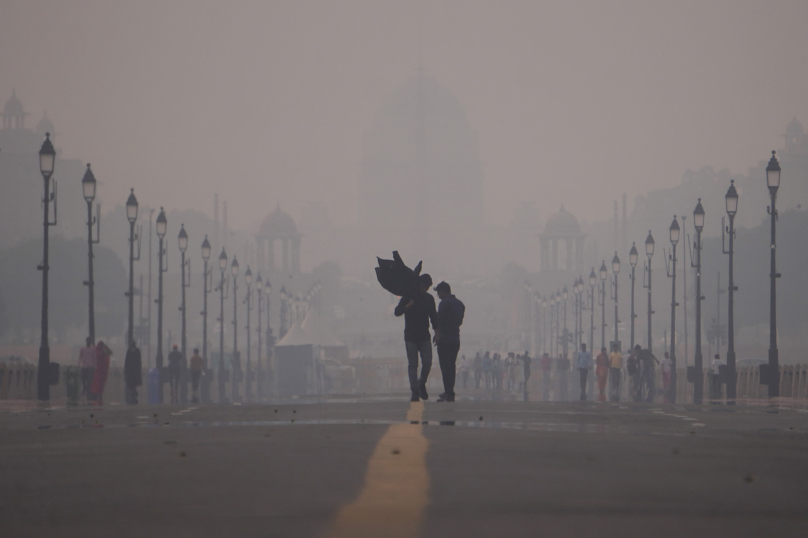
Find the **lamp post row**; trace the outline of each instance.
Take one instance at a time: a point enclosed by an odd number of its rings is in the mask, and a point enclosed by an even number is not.
[[[52,178],[56,154],[47,132],[39,153],[40,169],[44,184],[43,209],[43,259],[38,268],[42,272],[41,337],[38,362],[37,395],[40,400],[48,401],[51,376],[48,330],[49,227],[57,225],[57,184]],[[777,345],[776,302],[776,279],[781,276],[776,271],[776,195],[779,188],[781,170],[774,151],[765,171],[771,202],[767,210],[771,218],[770,278],[770,337],[769,358],[764,377],[770,398],[779,396],[779,359]],[[729,256],[728,310],[727,391],[728,400],[733,404],[736,397],[736,361],[734,345],[734,286],[734,218],[737,212],[738,196],[733,179],[725,198],[729,226],[725,228],[722,220],[722,251]],[[83,196],[88,206],[88,280],[84,282],[88,289],[88,321],[89,337],[95,342],[93,244],[100,242],[100,203],[96,208],[96,217],[92,216],[92,204],[96,195],[97,183],[89,163],[82,181]],[[701,342],[701,235],[704,225],[704,211],[700,198],[693,214],[696,233],[694,245],[695,257],[691,251],[691,264],[696,270],[696,348],[694,366],[694,403],[701,403],[703,396],[703,362]],[[132,188],[125,207],[130,229],[128,313],[127,342],[133,342],[134,286],[133,263],[140,258],[140,232],[135,232],[138,204]],[[158,346],[156,362],[159,372],[163,366],[162,337],[163,273],[167,271],[167,253],[164,244],[167,221],[162,207],[156,221],[156,232],[159,239],[158,254]],[[675,215],[669,230],[672,248],[669,258],[672,266],[668,274],[672,281],[670,357],[674,371],[676,367],[675,313],[676,305],[676,248],[681,232]],[[189,286],[190,260],[185,259],[188,237],[183,224],[177,240],[181,254],[182,286],[182,355],[187,355],[185,288]],[[201,248],[204,263],[203,282],[203,356],[207,360],[207,297],[212,279],[207,267],[210,254],[210,245],[206,235]],[[651,260],[654,253],[655,242],[650,230],[645,243],[648,260],[644,271],[647,276],[648,302],[647,349],[652,350],[652,275]],[[220,401],[225,401],[223,382],[223,307],[227,258],[223,248],[219,261],[222,274],[218,288],[220,292],[220,358],[219,365]],[[239,398],[236,375],[239,358],[237,343],[237,280],[239,266],[235,256],[231,265],[234,291],[234,362],[233,399]],[[566,327],[566,301],[568,293],[565,285],[563,292],[552,295],[549,300],[537,297],[537,304],[543,308],[556,306],[556,334],[560,328],[558,309],[561,298],[564,302],[563,346],[565,353],[569,337]],[[246,395],[251,399],[250,320],[252,275],[249,266],[245,275],[247,312],[248,355]],[[573,288],[576,323],[575,342],[579,343],[578,334],[582,336],[583,282],[582,278],[576,280]],[[268,280],[265,287],[259,273],[257,281],[259,324],[259,344],[257,395],[262,397],[261,335],[262,289],[271,290]],[[634,243],[629,254],[631,269],[631,344],[633,348],[635,323],[634,300],[635,270],[638,254]],[[620,261],[616,251],[612,262],[614,275],[612,298],[615,304],[615,342],[618,342],[618,279]],[[604,260],[599,271],[601,279],[600,302],[602,309],[602,347],[605,347],[605,285],[606,269]],[[594,290],[595,278],[594,269],[590,275],[590,310],[594,311]],[[532,327],[531,293],[528,289],[528,332]],[[728,235],[729,250],[723,247],[724,232]],[[590,349],[594,328],[593,316],[590,325]],[[547,334],[542,337],[542,346],[546,347]],[[672,377],[674,399],[676,375]],[[138,244],[138,255],[133,251],[136,240]],[[52,201],[54,206],[52,222],[50,207]],[[272,330],[267,326],[267,339]],[[554,327],[550,319],[550,333]],[[282,315],[282,332],[285,323]],[[553,341],[558,345],[558,336]]]
[[[768,363],[761,368],[761,383],[767,385],[769,398],[779,397],[780,374],[777,341],[776,298],[776,280],[781,276],[776,270],[776,224],[778,217],[776,197],[780,184],[781,169],[774,150],[766,169],[766,179],[771,201],[767,210],[771,220],[770,263],[770,319]],[[737,398],[737,369],[734,336],[734,292],[739,290],[734,281],[734,247],[735,231],[734,220],[737,213],[739,195],[732,179],[725,197],[725,207],[729,221],[726,227],[722,217],[722,251],[729,256],[727,348],[727,401],[732,406]],[[701,294],[702,250],[701,236],[704,228],[705,212],[700,197],[693,212],[695,239],[690,252],[690,265],[695,269],[696,283],[695,297],[696,329],[695,353],[693,371],[688,373],[688,380],[694,383],[694,403],[700,404],[703,400],[703,375],[704,369],[701,339],[701,302],[706,298]],[[671,278],[671,324],[670,357],[672,370],[676,372],[676,308],[680,304],[676,301],[677,247],[682,231],[675,215],[669,229],[671,252],[665,259],[667,276]],[[601,307],[601,347],[605,347],[605,282],[608,272],[604,259],[596,275],[594,267],[590,274],[590,349],[593,349],[594,325],[594,299],[597,285],[598,303]],[[644,265],[643,287],[647,290],[647,348],[650,352],[653,346],[652,323],[652,260],[655,250],[655,241],[650,230],[645,242],[647,261]],[[629,253],[631,290],[630,349],[635,346],[635,270],[638,260],[638,251],[634,242]],[[619,342],[618,288],[619,258],[616,252],[612,261],[613,277],[611,298],[614,302],[615,343]],[[576,345],[583,342],[577,336],[583,309],[583,299],[577,299],[583,290],[583,278],[577,277],[573,287],[576,299]],[[563,293],[557,292],[538,304],[543,308],[549,306],[551,337],[553,330],[553,305],[557,308],[562,298],[566,308],[566,285]],[[677,376],[672,375],[669,395],[675,404],[677,390]],[[566,343],[566,327],[562,337],[551,338],[551,344]],[[560,324],[557,313],[555,319],[555,331],[559,332]],[[728,248],[724,240],[724,233],[727,237]]]

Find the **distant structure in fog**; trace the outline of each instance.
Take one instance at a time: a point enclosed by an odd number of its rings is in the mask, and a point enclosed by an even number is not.
[[[381,254],[388,254],[391,249],[413,252],[426,259],[437,250],[435,245],[455,244],[479,231],[483,223],[483,177],[478,148],[478,135],[470,126],[463,106],[453,94],[419,70],[419,74],[411,78],[388,98],[379,111],[372,126],[365,136],[364,154],[359,181],[359,224],[362,232],[370,235],[373,247]]]
[[[300,252],[302,235],[298,231],[297,227],[292,217],[285,213],[278,206],[275,210],[266,216],[262,222],[259,231],[255,234],[256,252],[258,263],[258,267],[265,275],[278,272],[293,274],[300,274]]]
[[[578,220],[572,214],[566,211],[562,205],[560,210],[549,218],[540,237],[541,253],[541,271],[557,271],[561,270],[572,271],[583,271],[584,250],[585,236],[582,232]],[[566,252],[563,267],[559,264],[559,245],[562,241]]]
[[[45,113],[33,129],[25,127],[28,114],[14,90],[2,109],[2,128],[0,132],[0,228],[0,247],[7,247],[23,241],[40,237],[42,233],[41,213],[42,177],[39,170],[38,153],[47,132],[51,133],[51,140],[56,142],[54,125]],[[53,233],[69,237],[79,236],[86,233],[86,210],[83,198],[66,195],[59,198],[58,226]],[[60,150],[57,146],[57,159],[54,176],[58,182],[75,180],[79,184],[84,173],[84,167],[79,160],[62,160]]]

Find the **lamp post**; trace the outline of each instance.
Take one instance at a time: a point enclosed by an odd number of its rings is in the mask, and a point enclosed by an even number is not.
[[[582,277],[579,276],[575,284],[574,288],[576,295],[577,310],[576,323],[576,349],[579,349],[583,339],[583,312],[584,308],[583,295],[584,286]]]
[[[263,398],[262,375],[263,377],[262,362],[262,324],[263,298],[263,281],[259,271],[256,281],[256,291],[258,319],[257,328],[258,339],[256,375],[256,398],[258,402],[261,402]]]
[[[646,239],[645,244],[647,259],[647,265],[645,265],[645,271],[647,274],[647,286],[644,284],[648,291],[647,320],[647,348],[650,353],[652,349],[652,316],[653,312],[652,307],[652,274],[651,261],[655,248],[655,242],[650,230]]]
[[[211,291],[210,287],[212,284],[212,273],[208,268],[208,263],[211,253],[211,247],[206,234],[201,247],[203,263],[203,310],[201,314],[203,317],[203,333],[202,354],[206,369],[208,364],[207,347],[208,340],[207,333],[207,316],[208,312],[207,301],[207,295]]]
[[[130,227],[129,241],[130,245],[129,254],[129,289],[127,294],[128,298],[128,321],[127,346],[134,340],[133,328],[134,310],[134,262],[140,258],[140,234],[136,234],[135,229],[135,223],[137,219],[139,205],[134,193],[134,189],[130,189],[130,194],[126,202],[126,212]],[[134,246],[136,239],[138,242],[138,256],[134,255]]]
[[[566,359],[568,353],[568,349],[569,339],[567,327],[567,305],[568,291],[566,285],[565,285],[561,294],[563,301],[564,307],[563,322],[562,351]]]
[[[246,337],[247,351],[246,364],[245,387],[245,398],[247,402],[252,402],[252,383],[251,374],[252,370],[251,365],[251,337],[250,312],[252,307],[251,302],[251,294],[252,274],[249,265],[248,266],[244,276],[246,288],[246,296],[245,300],[247,313],[246,326]]]
[[[557,340],[555,332],[555,314],[554,314],[556,298],[554,293],[549,296],[548,303],[550,316],[549,333],[550,337],[549,342],[549,353],[555,358],[557,358]]]
[[[53,173],[56,153],[49,138],[49,133],[46,133],[46,139],[43,143],[39,153],[40,169],[44,182],[43,215],[43,254],[42,263],[38,268],[42,273],[41,338],[38,361],[37,386],[37,398],[42,401],[50,401],[50,355],[48,335],[48,288],[49,256],[49,228],[56,225],[57,221],[56,182],[54,181],[52,194],[50,191],[51,179]],[[52,200],[54,205],[54,221],[50,222],[50,204]]]
[[[158,246],[158,296],[155,301],[158,305],[157,338],[157,345],[156,366],[160,380],[158,384],[158,399],[159,403],[163,403],[163,381],[162,377],[163,361],[162,335],[163,299],[163,273],[167,272],[167,252],[164,246],[164,239],[167,229],[167,220],[162,206],[160,212],[156,220],[156,233],[159,239]],[[164,264],[164,256],[165,258],[165,267]]]
[[[219,285],[217,289],[220,293],[220,312],[219,319],[220,339],[219,354],[218,371],[217,375],[218,379],[218,395],[220,404],[227,403],[225,380],[224,357],[224,301],[226,297],[225,288],[226,279],[225,274],[227,266],[227,257],[224,247],[219,257],[220,279]]]
[[[184,229],[184,224],[181,224],[181,229],[178,236],[178,246],[181,253],[181,305],[179,309],[181,312],[181,353],[183,358],[180,381],[179,394],[180,403],[184,404],[187,403],[187,382],[188,378],[187,365],[186,295],[186,288],[190,286],[190,260],[185,260],[185,254],[188,244],[188,237],[187,233]]]
[[[184,229],[184,224],[181,224],[181,229],[178,236],[178,247],[181,253],[181,282],[182,286],[181,301],[181,306],[179,310],[181,311],[181,351],[183,358],[187,357],[186,317],[186,294],[185,290],[190,284],[190,278],[186,279],[186,270],[190,273],[190,259],[186,263],[185,255],[188,244],[188,237],[187,233]]]
[[[605,265],[605,260],[602,260],[602,264],[599,270],[599,275],[601,283],[600,286],[600,291],[599,304],[602,308],[601,327],[601,348],[605,347],[605,329],[607,325],[605,317],[605,284],[607,276],[607,269]]]
[[[233,353],[231,361],[232,369],[232,384],[231,388],[232,396],[232,401],[239,402],[238,377],[241,372],[240,356],[238,351],[237,344],[238,325],[237,324],[237,278],[239,271],[239,265],[235,254],[231,266],[231,272],[233,287],[233,306],[234,310],[233,325],[234,329],[233,334]]]
[[[90,339],[95,343],[94,293],[93,264],[93,244],[99,242],[100,222],[100,204],[97,208],[97,217],[93,219],[92,212],[92,204],[96,195],[96,187],[97,183],[89,163],[88,164],[82,182],[83,197],[87,203],[88,251],[88,280],[84,284],[88,286],[89,304],[88,312],[89,316],[88,326]],[[98,228],[93,239],[93,223]]]
[[[266,312],[267,314],[265,339],[266,347],[266,355],[267,359],[266,364],[266,378],[270,377],[272,370],[272,363],[274,340],[272,334],[270,314],[271,310],[271,295],[272,287],[268,277],[264,284],[264,289],[266,296]],[[270,394],[270,387],[267,386],[266,394]],[[261,380],[263,394],[263,389],[264,379]],[[261,330],[259,325],[259,331]]]
[[[777,218],[776,203],[776,196],[780,183],[780,167],[776,157],[776,152],[772,150],[772,156],[766,169],[767,179],[767,185],[770,193],[771,205],[768,209],[771,219],[770,278],[770,344],[768,356],[768,394],[769,398],[779,397],[780,390],[779,355],[777,344],[776,295],[776,279],[781,276],[776,271],[776,222]]]
[[[589,295],[590,305],[590,330],[589,345],[590,353],[593,348],[594,344],[594,316],[595,294],[595,287],[597,283],[597,278],[593,267],[590,273],[589,277],[590,291]]]
[[[525,297],[525,303],[526,307],[525,314],[525,322],[526,326],[525,331],[525,349],[529,349],[531,345],[532,337],[532,286],[526,281],[524,285]]]
[[[725,230],[729,237],[729,250],[724,250],[724,253],[729,255],[728,316],[727,328],[728,334],[727,363],[728,376],[727,385],[727,395],[728,405],[734,405],[737,393],[736,358],[734,343],[734,293],[737,289],[734,285],[734,238],[735,234],[734,219],[737,212],[739,195],[734,185],[734,180],[731,180],[731,184],[725,196],[726,211],[729,218],[729,227],[724,229],[722,221],[722,249]]]
[[[676,249],[680,236],[680,227],[675,215],[669,229],[669,236],[672,247],[670,257],[672,269],[668,274],[672,281],[671,317],[670,352],[671,368],[672,372],[669,398],[671,403],[675,403],[677,394],[676,344],[676,308],[678,304],[676,301],[676,272],[677,264]]]
[[[691,266],[696,267],[696,291],[695,346],[694,369],[695,373],[694,384],[694,404],[701,404],[703,399],[703,364],[701,334],[702,329],[701,322],[701,302],[703,298],[701,294],[701,233],[703,229],[705,213],[699,197],[698,202],[693,214],[694,221],[694,227],[696,231],[694,248],[696,252],[695,257],[696,261],[693,265],[693,256],[691,253]]]
[[[614,320],[615,325],[614,330],[614,342],[617,346],[618,338],[618,327],[619,323],[618,310],[618,281],[617,276],[620,270],[620,260],[616,251],[612,261],[612,265],[614,280],[613,296],[612,298],[614,302]]]
[[[631,268],[631,318],[630,341],[630,346],[629,351],[633,352],[635,341],[635,319],[637,316],[635,313],[635,270],[638,260],[638,252],[635,243],[633,242],[629,255],[629,259]]]

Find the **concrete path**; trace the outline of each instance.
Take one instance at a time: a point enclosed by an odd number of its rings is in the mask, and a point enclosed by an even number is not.
[[[761,406],[697,407],[580,403],[558,404],[469,400],[448,404],[432,402],[412,404],[404,397],[366,398],[257,405],[128,407],[0,411],[0,536],[154,537],[211,536],[298,537],[595,536],[808,536],[808,413],[800,409]]]

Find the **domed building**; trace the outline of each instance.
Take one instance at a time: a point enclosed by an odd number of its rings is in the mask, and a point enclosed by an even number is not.
[[[259,270],[266,274],[277,272],[296,274],[300,273],[300,249],[302,236],[299,232],[293,218],[278,207],[263,219],[258,232],[255,236],[258,265]]]
[[[365,136],[364,153],[359,182],[359,223],[362,230],[370,235],[373,246],[380,253],[395,249],[426,259],[437,252],[436,245],[456,242],[458,236],[474,233],[481,228],[483,220],[483,179],[478,147],[478,136],[469,124],[464,108],[454,95],[436,82],[434,78],[421,72],[395,91],[382,105],[371,127]]]
[[[585,238],[577,219],[570,213],[566,211],[562,205],[560,210],[547,220],[544,230],[540,236],[541,254],[541,271],[555,271],[559,270],[576,271],[583,271],[584,244]],[[566,252],[564,268],[559,266],[559,244],[563,240]]]
[[[12,95],[5,104],[2,115],[3,119],[3,129],[24,130],[25,117],[26,115],[23,105],[17,97],[15,91],[13,91]]]

